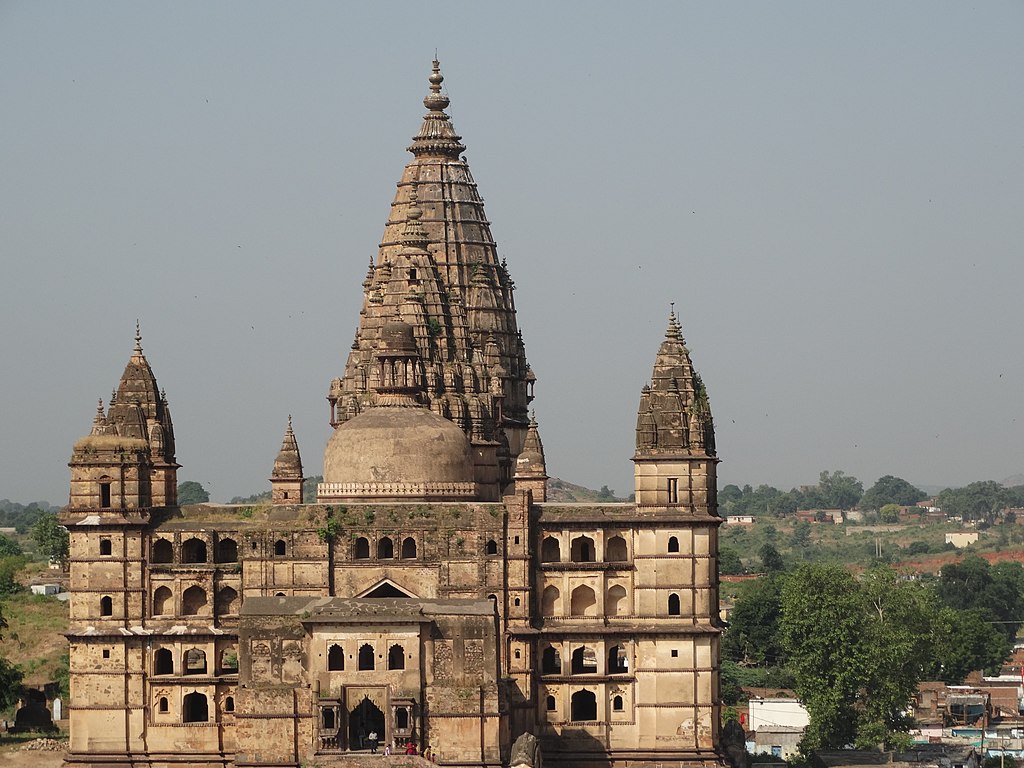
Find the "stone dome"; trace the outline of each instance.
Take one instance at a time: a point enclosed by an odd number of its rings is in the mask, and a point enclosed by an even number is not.
[[[340,425],[329,440],[324,456],[324,479],[318,494],[321,500],[329,498],[402,498],[412,499],[467,498],[476,496],[472,447],[464,433],[457,425],[425,408],[414,407],[373,407]]]

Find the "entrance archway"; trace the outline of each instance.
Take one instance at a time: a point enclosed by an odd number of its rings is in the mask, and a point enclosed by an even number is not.
[[[349,750],[358,750],[369,749],[368,735],[373,731],[377,732],[379,744],[387,743],[384,714],[368,696],[364,696],[349,713]]]

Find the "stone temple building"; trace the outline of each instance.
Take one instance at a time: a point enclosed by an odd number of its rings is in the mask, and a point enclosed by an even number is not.
[[[395,195],[379,249],[365,276],[358,331],[327,393],[331,426],[316,500],[303,498],[304,469],[290,420],[270,475],[271,502],[249,506],[178,506],[174,431],[169,407],[136,334],[134,349],[106,410],[100,402],[90,432],[73,446],[69,506],[61,513],[71,540],[71,738],[67,764],[78,766],[283,767],[358,764],[373,732],[398,750],[428,748],[437,764],[465,766],[535,765],[596,766],[710,765],[719,763],[719,675],[717,461],[708,395],[693,367],[674,312],[654,358],[653,375],[640,394],[635,449],[635,503],[559,504],[547,501],[544,448],[531,409],[535,382],[517,325],[512,278],[497,254],[480,196],[449,117],[439,66],[434,61],[424,118]]]

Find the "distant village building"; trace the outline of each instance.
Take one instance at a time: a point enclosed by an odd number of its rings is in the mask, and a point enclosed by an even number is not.
[[[316,500],[303,498],[304,468],[290,419],[271,472],[272,503],[262,507],[177,506],[176,437],[168,401],[143,353],[141,333],[107,408],[97,407],[91,431],[72,448],[70,502],[60,516],[70,532],[70,764],[80,768],[185,765],[195,768],[288,768],[329,762],[368,748],[370,734],[399,749],[430,750],[438,765],[468,766],[562,766],[718,766],[720,709],[717,457],[708,392],[694,370],[675,312],[670,313],[648,385],[641,391],[635,438],[635,503],[561,505],[547,502],[545,455],[532,405],[535,381],[518,328],[510,273],[498,256],[480,196],[448,114],[439,65],[434,61],[424,119],[395,195],[377,256],[363,278],[363,306],[343,370],[327,387],[331,436]],[[323,330],[328,347],[338,342],[334,328]]]
[[[957,548],[963,548],[975,543],[979,540],[980,534],[978,531],[958,531],[956,532],[949,532],[945,533],[945,544],[951,544]]]

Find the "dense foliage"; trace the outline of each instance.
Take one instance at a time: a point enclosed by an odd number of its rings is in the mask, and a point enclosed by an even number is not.
[[[945,567],[939,580],[933,583],[901,579],[892,568],[879,564],[858,576],[837,563],[804,562],[787,572],[778,571],[745,585],[730,613],[729,627],[722,639],[723,699],[734,704],[741,685],[780,685],[789,681],[809,711],[811,721],[804,738],[803,749],[834,748],[853,743],[861,747],[900,746],[906,741],[906,707],[920,680],[937,679],[959,684],[971,670],[996,670],[1012,649],[1012,641],[1024,612],[1024,568],[1014,562],[990,566],[982,558],[971,557]]]
[[[182,505],[199,504],[209,502],[210,496],[207,490],[199,483],[195,481],[184,481],[178,484],[177,491],[178,504]]]

